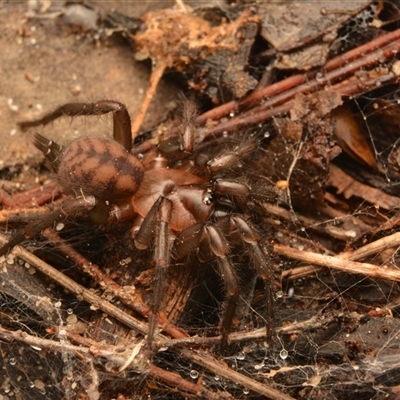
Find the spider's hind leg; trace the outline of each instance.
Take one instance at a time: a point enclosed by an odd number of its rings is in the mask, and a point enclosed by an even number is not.
[[[49,162],[53,171],[57,172],[60,165],[61,157],[63,149],[60,145],[53,141],[47,139],[38,133],[34,133],[33,143],[44,155]]]
[[[10,239],[7,243],[0,247],[0,256],[4,255],[14,247],[26,239],[31,238],[37,235],[42,231],[55,223],[65,220],[69,216],[73,215],[84,210],[91,210],[96,204],[95,196],[87,196],[74,199],[68,199],[58,208],[45,215],[40,219],[34,221],[25,226],[25,228],[19,231],[13,236]]]
[[[24,121],[19,123],[20,128],[25,129],[42,125],[45,125],[63,116],[68,116],[72,117],[79,116],[101,115],[112,112],[113,116],[113,135],[115,140],[123,146],[126,150],[130,151],[132,144],[131,122],[130,117],[125,105],[119,102],[112,100],[102,100],[92,103],[68,103],[59,107],[52,112],[46,114],[42,117],[38,119],[30,121]]]

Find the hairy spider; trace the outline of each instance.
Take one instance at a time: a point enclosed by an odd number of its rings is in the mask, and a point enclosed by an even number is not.
[[[177,138],[164,141],[157,146],[155,158],[145,166],[130,153],[132,140],[130,118],[125,106],[117,101],[105,100],[94,103],[68,103],[37,120],[20,123],[23,128],[45,124],[62,116],[97,115],[113,112],[114,140],[94,137],[78,138],[64,148],[38,134],[34,133],[34,143],[44,154],[56,172],[59,182],[70,196],[56,209],[38,221],[30,223],[13,237],[0,250],[0,256],[26,238],[37,234],[46,227],[81,210],[88,209],[104,223],[114,221],[130,219],[134,220],[131,234],[136,248],[143,251],[152,243],[155,274],[148,340],[151,345],[160,306],[164,272],[172,263],[182,260],[195,253],[202,263],[214,259],[225,286],[226,302],[221,320],[222,344],[226,346],[239,295],[238,277],[230,252],[230,243],[238,244],[250,255],[258,275],[264,282],[267,316],[266,334],[269,339],[273,328],[273,295],[269,262],[259,242],[259,235],[248,221],[247,213],[252,194],[250,186],[243,180],[229,178],[229,171],[255,151],[258,144],[255,140],[247,140],[228,149],[214,150],[212,157],[197,149],[194,125],[195,107],[190,101],[186,103],[180,133]]]

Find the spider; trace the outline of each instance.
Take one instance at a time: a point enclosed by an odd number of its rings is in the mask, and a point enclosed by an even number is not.
[[[68,103],[36,120],[20,123],[22,128],[44,125],[62,116],[98,115],[112,112],[113,116],[113,132],[114,140],[95,137],[84,137],[76,139],[64,148],[37,133],[34,134],[34,145],[42,151],[56,173],[58,181],[70,196],[58,208],[36,221],[27,224],[24,229],[16,233],[0,250],[1,256],[27,237],[33,237],[52,224],[85,209],[95,211],[103,222],[133,219],[131,234],[134,245],[139,251],[152,247],[153,265],[155,269],[153,298],[150,305],[151,310],[148,339],[150,347],[157,324],[157,314],[160,310],[163,276],[169,266],[194,254],[204,263],[214,258],[225,289],[225,304],[220,323],[223,348],[228,344],[228,334],[234,317],[240,291],[238,276],[231,256],[230,243],[236,243],[249,254],[258,275],[264,282],[266,309],[266,336],[271,339],[274,319],[273,308],[274,299],[269,260],[259,243],[259,234],[247,219],[246,205],[252,198],[252,190],[248,184],[237,179],[227,178],[228,172],[257,149],[258,143],[254,140],[245,141],[228,149],[214,150],[213,156],[208,156],[206,151],[202,152],[197,141],[193,122],[196,112],[194,103],[187,101],[183,113],[184,117],[177,137],[163,141],[157,146],[155,158],[145,166],[131,152],[132,139],[130,116],[124,104],[111,100],[104,100],[93,103]]]

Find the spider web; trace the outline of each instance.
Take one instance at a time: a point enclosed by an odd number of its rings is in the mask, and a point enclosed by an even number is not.
[[[211,266],[204,268],[192,289],[192,294],[175,323],[198,338],[197,344],[225,362],[228,369],[241,375],[275,387],[299,399],[372,399],[395,398],[400,379],[398,355],[400,327],[397,307],[399,292],[398,283],[375,277],[313,266],[293,279],[287,274],[276,292],[277,336],[272,343],[265,343],[261,282],[243,275],[241,284],[249,283],[241,298],[242,321],[237,323],[228,355],[220,356],[218,341],[211,341],[217,332],[223,289],[223,284]],[[145,353],[141,336],[120,324],[117,319],[60,286],[19,255],[2,258],[1,337],[1,397],[6,398],[38,399],[111,398],[184,398],[183,394],[173,390],[167,379],[161,380],[161,373],[150,365],[178,374],[185,381],[181,385],[195,384],[220,398],[255,399],[261,396],[254,389],[227,377],[223,371],[195,362],[195,353],[182,352],[170,341],[154,355]],[[286,138],[272,142],[282,131],[281,121],[277,119],[256,135],[266,137],[267,165],[276,158],[281,161],[280,166],[265,176],[263,165],[251,173],[256,178],[289,182],[289,191],[283,191],[278,201],[289,214],[289,218],[272,213],[256,225],[265,236],[265,248],[270,252],[271,240],[288,243],[293,247],[334,254],[346,250],[346,244],[355,248],[397,232],[396,211],[380,209],[361,198],[340,196],[332,184],[327,191],[335,196],[340,216],[314,215],[300,201],[308,196],[318,201],[319,183],[305,186],[304,175],[308,178],[316,172],[301,160],[319,128],[308,122],[308,129],[298,143]],[[126,227],[101,232],[86,221],[73,221],[58,232],[90,260],[123,278],[145,288],[150,279],[146,272],[147,255],[142,255],[129,248]],[[358,113],[359,125],[382,169],[379,189],[395,196],[397,187],[395,157],[399,134],[386,141],[378,133],[376,118],[398,109],[398,90],[386,88],[385,98],[379,90],[357,98],[349,106]],[[23,242],[23,248],[39,250],[40,257],[89,290],[98,289],[86,275],[74,272],[76,263],[67,260],[46,237]],[[368,256],[365,261],[378,266],[398,266],[397,246]],[[289,261],[271,252],[277,274],[303,266],[299,261]],[[343,154],[334,163],[348,166],[346,172],[363,170],[351,156]],[[249,261],[245,254],[234,254],[237,269],[244,270]],[[372,228],[352,237],[356,221]],[[105,291],[103,299],[119,306],[119,301]],[[177,271],[171,271],[171,282],[182,276],[178,265]],[[252,169],[257,162],[249,162],[243,167]],[[191,350],[193,344],[183,343],[184,350]],[[386,219],[389,223],[386,230],[379,228]],[[172,382],[178,387],[178,377],[173,375]],[[393,129],[388,122],[381,131]],[[81,343],[77,342],[78,335],[86,339]],[[24,332],[13,337],[6,333]],[[341,208],[345,202],[349,206],[344,212]],[[113,252],[115,241],[120,242]],[[197,260],[189,260],[197,267]]]

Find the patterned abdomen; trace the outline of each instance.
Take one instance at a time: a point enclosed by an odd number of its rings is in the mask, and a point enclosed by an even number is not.
[[[108,139],[88,137],[84,137],[73,141],[65,150],[62,155],[58,172],[58,178],[60,183],[68,192],[72,192],[76,195],[93,195],[97,198],[104,201],[112,201],[131,196],[138,190],[142,181],[144,172],[143,167],[139,160],[128,152],[120,145],[116,142]]]

